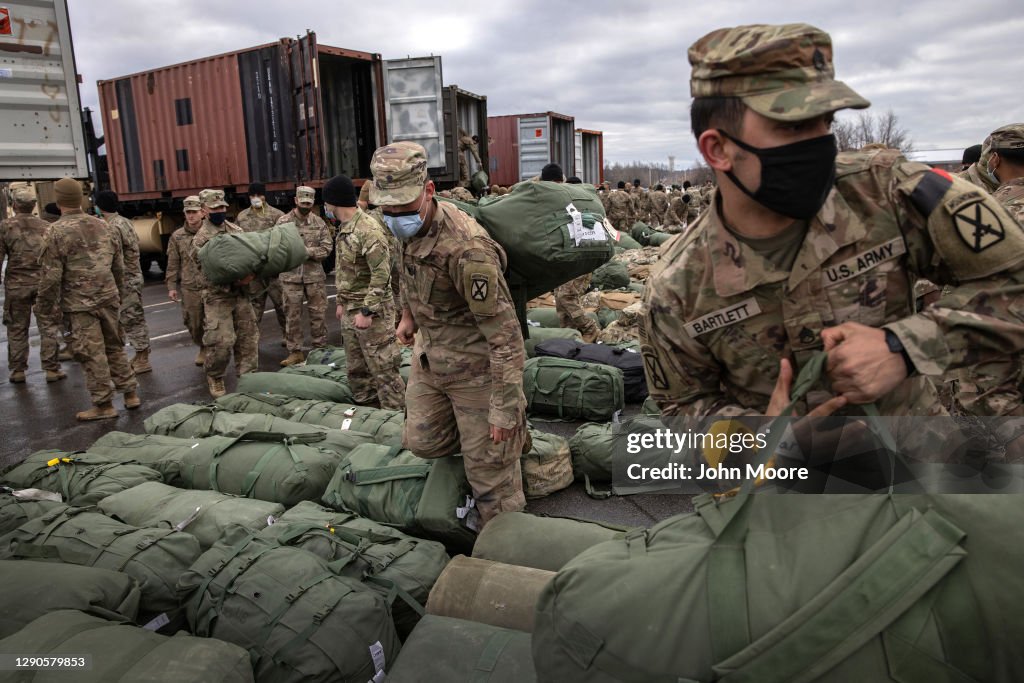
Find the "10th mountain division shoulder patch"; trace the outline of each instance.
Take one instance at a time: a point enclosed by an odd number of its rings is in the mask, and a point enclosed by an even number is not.
[[[958,209],[953,215],[954,223],[958,234],[968,248],[974,252],[979,253],[1002,241],[1005,237],[1005,230],[999,217],[983,202],[976,202]]]

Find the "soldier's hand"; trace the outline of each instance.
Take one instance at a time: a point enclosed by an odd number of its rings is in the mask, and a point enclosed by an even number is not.
[[[355,327],[358,329],[366,329],[370,327],[372,323],[372,316],[364,316],[361,312],[356,314],[354,321]]]
[[[886,342],[884,329],[871,327],[853,322],[848,322],[823,330],[822,335],[825,350],[828,354],[827,371],[831,381],[833,390],[854,405],[874,402],[894,389],[907,377],[906,366],[900,354],[891,352]]]
[[[336,316],[338,320],[343,320],[345,313],[345,307],[342,305],[338,305],[336,308]]]
[[[404,315],[396,330],[396,339],[403,345],[410,346],[414,343],[415,326],[412,318]]]
[[[772,417],[781,415],[783,410],[790,402],[791,391],[793,378],[793,370],[791,362],[785,358],[780,361],[780,369],[778,378],[767,409],[765,415]],[[811,410],[807,416],[820,417],[830,415],[847,404],[847,399],[842,396],[836,396]]]
[[[180,298],[179,294],[177,290],[170,290],[169,293],[169,298],[174,302],[179,302]]]
[[[516,430],[503,428],[492,425],[490,425],[490,436],[493,443],[500,443],[511,439]]]

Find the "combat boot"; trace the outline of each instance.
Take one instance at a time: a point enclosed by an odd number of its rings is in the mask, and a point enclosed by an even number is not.
[[[136,352],[136,353],[132,360],[131,366],[133,371],[136,375],[152,372],[153,368],[149,360],[150,351],[148,349]]]
[[[92,421],[105,419],[118,418],[118,412],[113,406],[111,401],[96,405],[87,411],[83,411],[76,414],[76,419],[80,421]]]
[[[208,386],[210,394],[214,398],[218,398],[225,395],[226,391],[223,378],[216,378],[208,376]]]
[[[57,370],[46,370],[46,381],[49,383],[56,382],[65,379],[68,375],[58,368]]]
[[[280,366],[287,367],[304,363],[305,358],[300,351],[290,352],[289,356],[280,362]]]
[[[61,361],[69,361],[73,360],[73,354],[68,346],[60,347],[58,358]]]
[[[18,384],[26,382],[26,376],[24,371],[19,370],[12,372],[9,379],[10,383]]]
[[[194,362],[195,366],[204,366],[205,362],[206,355],[204,346],[199,349],[199,350]]]
[[[141,406],[141,400],[136,391],[124,392],[124,400],[125,408],[129,410],[136,409]]]

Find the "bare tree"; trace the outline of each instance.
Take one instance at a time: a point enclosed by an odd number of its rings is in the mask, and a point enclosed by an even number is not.
[[[913,143],[907,131],[901,125],[898,117],[891,109],[882,114],[876,114],[861,111],[855,119],[836,120],[832,128],[840,151],[857,150],[868,144],[880,144],[907,154],[914,151]]]

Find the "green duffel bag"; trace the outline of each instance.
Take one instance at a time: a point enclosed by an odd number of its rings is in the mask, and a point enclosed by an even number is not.
[[[530,451],[520,457],[524,493],[528,499],[541,498],[568,487],[574,480],[571,456],[568,442],[558,435],[531,429],[532,446]]]
[[[250,372],[242,375],[238,380],[237,391],[241,393],[264,393],[302,399],[331,401],[342,403],[352,403],[353,396],[348,385],[322,378],[275,372]]]
[[[290,420],[303,424],[317,425],[345,432],[352,431],[371,436],[374,442],[387,446],[401,446],[405,417],[404,412],[348,404],[308,401],[296,401],[289,405],[286,416]]]
[[[346,353],[344,347],[325,346],[318,348],[314,348],[307,354],[306,365],[332,365],[339,369],[345,369],[347,365]]]
[[[540,329],[563,329],[557,311],[554,307],[539,307],[527,310],[527,318],[531,336],[534,331]],[[599,323],[598,314],[591,312],[587,312],[585,316]]]
[[[623,251],[640,249],[644,246],[635,239],[634,239],[630,233],[620,231],[618,232],[619,238],[615,246]]]
[[[592,286],[602,290],[613,290],[629,286],[631,280],[626,265],[620,261],[610,261],[594,271],[591,283]]]
[[[161,473],[149,467],[136,462],[113,461],[108,457],[92,453],[43,450],[29,455],[21,464],[4,474],[3,483],[15,488],[35,488],[59,493],[67,504],[75,506],[93,505],[105,497],[149,481],[163,481]]]
[[[600,326],[601,325],[602,329],[605,328],[613,322],[618,321],[622,314],[622,310],[617,310],[606,307],[602,307],[597,312]]]
[[[642,404],[641,409],[642,414],[649,416],[660,416],[661,410],[656,401],[649,395]]]
[[[531,683],[536,680],[532,658],[530,634],[471,621],[426,614],[403,645],[402,649],[387,678],[388,683],[419,683],[425,681],[452,683]]]
[[[5,638],[15,633],[38,617],[57,610],[79,610],[106,619],[118,621],[134,621],[138,615],[141,593],[137,582],[125,573],[92,567],[60,563],[19,560],[0,560],[0,603],[4,604],[0,616],[0,638]]]
[[[564,328],[558,327],[554,328],[536,327],[528,327],[529,338],[524,340],[527,358],[531,358],[535,356],[534,349],[536,344],[551,339],[569,339],[582,342],[582,335],[578,330],[571,328]]]
[[[218,234],[201,247],[198,255],[203,274],[212,283],[218,285],[228,285],[253,274],[262,279],[271,278],[294,269],[303,264],[308,258],[305,243],[295,224],[290,222],[276,225],[266,230],[255,232]]]
[[[643,246],[647,246],[647,236],[653,232],[653,228],[641,221],[637,221],[631,226],[630,233],[631,237]]]
[[[36,489],[20,490],[14,490],[0,485],[0,535],[9,533],[31,519],[42,516],[55,509],[64,507],[63,503],[59,501],[60,496],[51,492]]]
[[[166,681],[171,682],[201,681],[205,683],[254,683],[248,652],[234,645],[209,638],[198,638],[180,632],[170,637],[128,624],[109,621],[75,610],[62,610],[49,613],[36,619],[19,632],[0,641],[0,651],[27,657],[73,658],[88,654],[92,668],[25,670],[9,673],[4,680],[13,683],[132,683]]]
[[[661,246],[675,235],[672,234],[659,232],[653,232],[648,237],[648,246]]]
[[[0,539],[0,557],[11,559],[38,559],[122,571],[138,581],[142,594],[140,609],[148,613],[168,612],[179,606],[175,585],[178,578],[202,553],[197,539],[188,533],[170,529],[137,528],[84,508],[72,508],[64,506],[38,518],[29,521]]]
[[[275,523],[259,532],[260,537],[274,539],[280,544],[301,548],[324,559],[336,574],[365,582],[367,587],[388,597],[394,588],[404,597],[392,605],[395,625],[400,638],[408,635],[420,617],[430,591],[449,559],[442,543],[410,537],[396,529],[359,517],[353,513],[333,511],[305,501],[291,509]]]
[[[248,650],[256,678],[263,683],[304,683],[309,681],[368,682],[388,669],[400,647],[387,602],[380,594],[363,586],[359,581],[336,575],[322,558],[304,550],[280,545],[272,540],[253,535],[241,527],[230,530],[219,543],[202,555],[181,578],[178,586],[186,605],[186,616],[193,634],[228,641]]]
[[[552,357],[535,357],[525,361],[523,376],[523,388],[530,415],[544,415],[571,420],[608,420],[624,406],[624,380],[622,371],[615,367]]]
[[[323,364],[307,365],[296,365],[283,368],[274,374],[297,375],[307,377],[313,377],[332,381],[343,385],[347,388],[349,387],[347,366],[339,368],[335,366]]]
[[[470,518],[471,490],[467,481],[461,457],[453,456],[431,459],[420,458],[396,446],[362,445],[343,458],[323,497],[324,504],[335,509],[350,511],[377,522],[394,526],[411,535],[440,541],[448,547],[461,550],[471,548],[476,534],[465,524]]]
[[[267,394],[255,392],[251,393],[229,393],[215,400],[213,405],[219,408],[233,412],[248,414],[266,414],[284,418],[290,412],[288,406],[294,402],[301,402],[303,399],[295,399],[291,397]]]
[[[153,466],[164,474],[165,482],[181,488],[215,491],[289,505],[293,505],[303,500],[318,500],[323,493],[341,457],[336,451],[320,447],[325,438],[323,433],[285,434],[269,432],[248,432],[231,437],[221,436],[188,439],[158,435],[131,435],[113,432],[99,439],[90,449],[95,452],[115,455],[142,451],[146,458],[157,459]]]
[[[511,512],[498,515],[488,523],[478,537],[473,549],[473,557],[502,563],[553,571],[557,571],[584,550],[603,542],[623,537],[630,528],[588,520],[531,514],[523,512]]]
[[[612,487],[597,488],[593,484],[609,484],[613,477],[613,455],[617,448],[622,455],[626,453],[625,441],[630,433],[654,431],[665,427],[657,416],[638,416],[621,423],[588,423],[581,425],[569,440],[573,470],[576,478],[584,480],[586,491],[591,497],[602,499],[612,495],[613,491]]]
[[[135,527],[169,528],[187,531],[196,538],[204,550],[216,543],[230,525],[240,525],[254,532],[263,529],[276,518],[284,514],[285,508],[280,504],[203,490],[187,490],[152,482],[116,494],[102,500],[97,504],[100,512]]]

